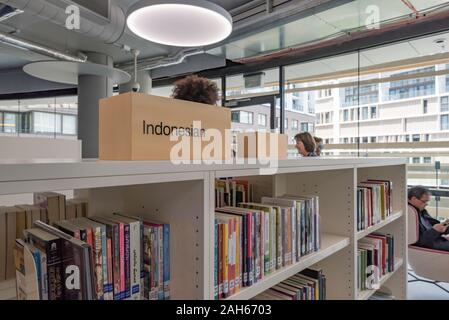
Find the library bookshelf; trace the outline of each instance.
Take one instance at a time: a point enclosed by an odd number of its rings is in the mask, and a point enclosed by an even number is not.
[[[47,160],[14,163],[0,162],[0,204],[5,197],[36,192],[73,190],[74,195],[89,200],[89,216],[100,216],[119,211],[128,214],[170,223],[171,299],[214,299],[214,221],[215,203],[214,188],[216,179],[232,177],[249,180],[254,185],[254,200],[259,201],[262,196],[271,196],[311,194],[319,196],[322,245],[321,250],[302,257],[300,261],[288,267],[279,270],[250,287],[244,288],[228,299],[250,299],[274,285],[311,266],[320,267],[327,278],[327,299],[368,299],[376,290],[357,292],[357,244],[360,239],[375,231],[393,234],[395,238],[396,269],[381,279],[381,285],[399,299],[406,299],[407,290],[406,271],[407,254],[406,249],[406,161],[402,159],[358,158],[307,158],[281,161],[275,173],[261,170],[262,166],[256,164],[212,165],[199,164],[185,165],[174,165],[169,162],[145,161],[121,162],[89,160],[64,162]],[[380,224],[362,232],[357,231],[356,198],[357,182],[367,179],[387,179],[393,181],[393,215]],[[13,299],[15,295],[15,280],[0,282],[0,299]]]

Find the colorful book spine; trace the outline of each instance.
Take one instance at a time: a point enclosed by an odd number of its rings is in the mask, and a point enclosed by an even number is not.
[[[171,267],[170,260],[170,227],[168,224],[164,224],[163,227],[163,284],[164,300],[169,300],[170,298],[170,271]]]
[[[130,234],[130,225],[127,223],[123,223],[124,233],[124,264],[125,284],[124,299],[129,299],[131,296],[131,264],[130,257],[131,259],[130,241],[131,243]]]
[[[120,300],[125,299],[126,293],[125,295],[126,285],[125,263],[125,233],[124,224],[122,223],[118,223],[119,227],[119,246],[120,254],[119,252],[120,266]]]
[[[219,291],[218,284],[219,286],[218,278],[219,270],[218,266],[219,258],[219,239],[218,235],[219,225],[217,220],[215,218],[214,229],[214,300],[218,300],[219,298]]]
[[[140,221],[135,221],[129,223],[130,231],[130,260],[131,296],[131,300],[140,300],[141,296],[141,275],[140,277],[141,271],[141,247],[141,236],[140,238],[141,230],[141,225]]]

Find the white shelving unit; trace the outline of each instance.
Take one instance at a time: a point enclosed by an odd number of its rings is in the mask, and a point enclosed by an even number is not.
[[[91,160],[75,162],[46,161],[13,163],[0,162],[0,196],[4,196],[45,191],[74,190],[75,195],[89,199],[89,216],[102,215],[118,211],[166,222],[171,224],[171,293],[173,299],[212,299],[214,290],[214,183],[215,179],[225,177],[237,177],[249,179],[255,186],[255,200],[263,196],[279,196],[285,194],[319,194],[323,246],[320,251],[304,257],[294,265],[278,271],[249,288],[245,288],[229,299],[250,299],[263,291],[302,270],[313,265],[322,267],[327,279],[327,293],[329,299],[356,299],[368,297],[371,293],[357,293],[357,274],[356,265],[357,241],[373,231],[380,231],[394,234],[397,262],[406,261],[406,215],[401,213],[406,212],[406,161],[401,159],[353,159],[307,158],[301,159],[280,161],[278,171],[267,173],[258,164],[196,165],[174,165],[169,162],[116,162]],[[391,179],[394,185],[393,196],[393,206],[395,214],[386,221],[366,231],[356,232],[356,191],[357,182],[368,178]],[[395,272],[382,279],[383,285],[389,288],[398,299],[406,299],[406,263],[401,263]],[[0,282],[0,299],[12,298],[15,294],[14,281]]]

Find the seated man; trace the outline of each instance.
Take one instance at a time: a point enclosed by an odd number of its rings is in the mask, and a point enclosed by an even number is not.
[[[413,211],[418,214],[419,226],[419,241],[414,245],[421,247],[429,248],[439,250],[449,251],[449,240],[445,237],[449,232],[449,220],[442,223],[431,217],[425,208],[430,200],[431,196],[430,191],[425,188],[420,186],[417,186],[410,189],[408,193],[408,199],[409,211]]]

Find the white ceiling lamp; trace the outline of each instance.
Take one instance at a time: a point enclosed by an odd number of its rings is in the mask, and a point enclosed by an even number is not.
[[[141,0],[131,7],[128,13],[127,24],[130,30],[138,36],[149,41],[166,45],[182,47],[196,47],[210,45],[221,41],[225,39],[231,34],[233,25],[231,15],[223,8],[213,3],[203,0],[166,0],[162,1],[158,0]]]

